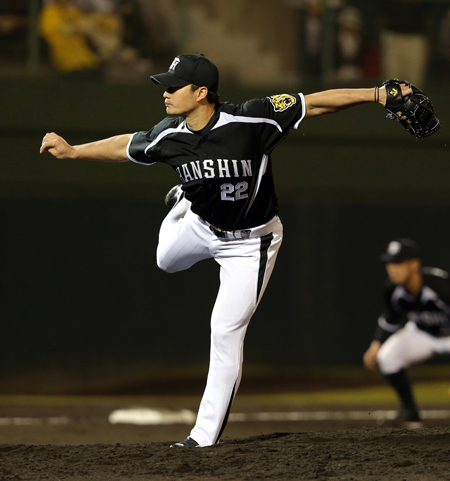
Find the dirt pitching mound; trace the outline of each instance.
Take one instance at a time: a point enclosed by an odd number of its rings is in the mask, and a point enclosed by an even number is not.
[[[277,433],[238,439],[228,439],[213,447],[183,449],[169,448],[167,443],[130,444],[50,445],[0,445],[0,480],[7,480],[136,481],[160,481],[180,479],[191,481],[231,480],[235,481],[272,480],[352,480],[356,481],[415,480],[427,481],[450,480],[450,428],[425,428],[413,430],[378,428],[360,428],[344,431],[320,431],[300,433]]]

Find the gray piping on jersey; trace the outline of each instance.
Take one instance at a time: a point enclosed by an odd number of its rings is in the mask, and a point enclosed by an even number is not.
[[[193,132],[188,129],[184,120],[181,124],[180,124],[175,128],[170,128],[165,130],[158,135],[153,142],[150,143],[146,148],[144,152],[147,154],[147,151],[157,144],[160,140],[166,136],[175,132],[184,132],[184,133],[193,135]]]
[[[398,329],[399,331],[400,325],[398,324],[392,324],[387,322],[385,318],[386,317],[380,316],[378,319],[378,325],[384,330],[392,333],[397,331]]]
[[[426,267],[422,268],[422,273],[427,274],[431,274],[438,277],[443,277],[441,278],[447,279],[448,277],[448,273],[445,271],[439,268],[433,267]]]
[[[268,155],[264,154],[261,163],[258,174],[257,182],[255,187],[251,198],[245,213],[244,217],[247,215],[254,202],[255,199],[258,193],[262,178],[266,171],[268,163]]]
[[[167,129],[162,132],[145,148],[144,153],[147,154],[147,151],[150,149],[166,136],[172,133],[176,132],[180,133],[181,132],[193,135],[193,133],[186,127],[186,123],[184,120],[180,125],[174,128]],[[142,162],[137,160],[133,158],[129,152],[129,147],[133,138],[138,132],[133,134],[133,135],[128,144],[127,149],[127,154],[130,160],[137,163],[145,165],[151,165],[157,162],[147,163],[149,162]]]
[[[421,298],[421,302],[425,303],[428,299],[434,302],[436,306],[442,310],[443,312],[448,314],[450,311],[450,309],[448,305],[440,299],[438,295],[434,290],[427,286],[424,286],[422,290]]]
[[[135,132],[130,139],[127,145],[127,150],[126,148],[128,158],[132,161],[143,165],[151,165],[155,163],[156,162],[149,163],[151,164],[147,163],[141,162],[132,157],[130,153],[130,147],[133,139],[136,134],[140,132]]]
[[[293,129],[298,129],[298,127],[301,122],[304,118],[306,114],[306,105],[304,95],[301,93],[299,93],[299,95],[302,101],[302,115],[300,119],[294,124]]]
[[[428,301],[429,300],[436,302],[438,300],[438,296],[435,291],[433,291],[430,287],[426,286],[424,286],[422,290],[421,297],[421,301],[424,302]]]
[[[283,131],[281,127],[275,120],[266,118],[251,117],[232,115],[221,111],[219,119],[211,130],[218,128],[233,122],[248,123],[266,123],[274,125],[281,133]]]

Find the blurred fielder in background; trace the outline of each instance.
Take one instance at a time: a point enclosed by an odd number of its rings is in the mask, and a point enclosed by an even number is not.
[[[411,365],[426,361],[434,355],[450,353],[450,285],[446,271],[436,268],[426,268],[421,266],[421,255],[417,244],[409,239],[399,239],[389,243],[386,253],[380,256],[380,260],[385,263],[388,276],[384,292],[385,310],[378,320],[378,326],[373,340],[363,359],[367,368],[375,370],[377,366],[396,392],[401,404],[401,408],[396,418],[391,421],[386,421],[386,425],[414,428],[421,426],[421,420],[406,370]],[[406,319],[407,323],[402,327],[401,323]]]
[[[206,446],[218,443],[227,421],[230,408],[241,379],[244,339],[249,322],[260,301],[271,275],[282,239],[282,225],[278,216],[278,205],[272,176],[270,155],[276,146],[305,119],[336,112],[355,105],[374,102],[386,105],[387,87],[330,90],[306,95],[299,93],[283,94],[247,101],[240,105],[218,102],[219,73],[217,67],[203,55],[182,54],[176,57],[167,72],[153,76],[152,81],[165,87],[163,96],[167,117],[147,132],[119,135],[95,142],[72,146],[56,133],[45,134],[39,152],[47,151],[59,159],[82,159],[116,162],[132,161],[146,166],[162,161],[174,168],[183,184],[169,191],[166,202],[173,207],[161,225],[156,263],[162,270],[171,273],[187,269],[199,261],[213,258],[220,266],[220,288],[211,318],[210,364],[206,388],[199,409],[196,423],[188,438],[171,446],[176,447]],[[395,89],[399,96],[412,94],[411,88],[405,84],[396,84]],[[193,290],[193,310],[201,294]],[[196,346],[186,346],[186,358],[190,352]]]

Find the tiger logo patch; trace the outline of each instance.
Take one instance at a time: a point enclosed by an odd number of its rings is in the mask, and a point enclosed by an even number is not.
[[[274,108],[275,112],[281,112],[287,109],[293,105],[297,102],[296,98],[290,95],[286,94],[279,94],[281,95],[276,95],[269,97],[269,99],[272,104]]]

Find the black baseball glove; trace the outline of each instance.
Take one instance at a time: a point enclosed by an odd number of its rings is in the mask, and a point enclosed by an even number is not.
[[[429,136],[436,132],[440,127],[440,122],[434,112],[434,108],[430,100],[423,91],[406,81],[395,79],[385,80],[382,85],[386,86],[386,100],[385,109],[388,111],[387,118],[399,121],[416,139]],[[412,89],[413,93],[402,98],[400,84],[404,83]]]

